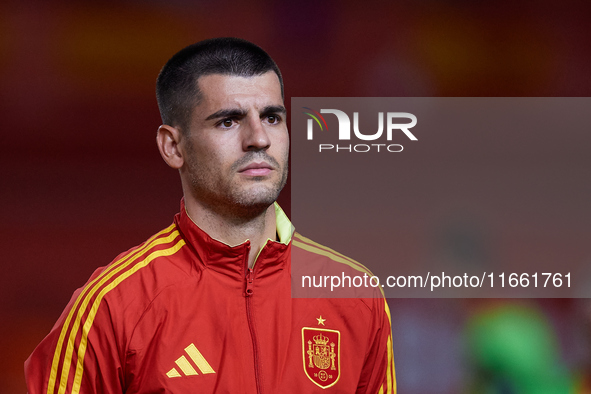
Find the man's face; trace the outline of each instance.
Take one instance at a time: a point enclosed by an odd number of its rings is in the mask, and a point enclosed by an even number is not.
[[[199,77],[198,84],[202,99],[193,111],[189,129],[184,134],[181,148],[184,152],[185,164],[181,171],[194,198],[209,209],[239,218],[259,214],[275,201],[286,182],[289,145],[289,139],[286,122],[286,114],[277,75],[271,71],[259,76],[245,77],[215,74]]]

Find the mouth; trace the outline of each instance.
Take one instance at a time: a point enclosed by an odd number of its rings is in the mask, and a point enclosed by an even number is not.
[[[251,163],[246,166],[241,168],[238,172],[245,175],[250,176],[264,176],[270,174],[274,170],[273,166],[264,161],[262,162],[255,162]]]

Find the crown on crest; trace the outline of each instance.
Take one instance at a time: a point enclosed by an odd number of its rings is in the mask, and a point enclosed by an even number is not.
[[[316,344],[325,345],[329,342],[330,339],[327,337],[322,335],[322,333],[321,333],[318,335],[313,337],[314,340]]]

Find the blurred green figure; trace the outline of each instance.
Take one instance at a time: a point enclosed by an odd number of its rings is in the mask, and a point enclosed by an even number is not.
[[[546,318],[536,307],[506,303],[482,310],[470,318],[468,322],[466,336],[467,351],[473,379],[469,392],[481,394],[564,394],[579,393],[576,380],[563,364],[560,358],[560,353],[555,333]]]

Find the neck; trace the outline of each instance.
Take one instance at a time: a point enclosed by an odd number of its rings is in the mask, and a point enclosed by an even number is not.
[[[243,243],[247,240],[250,240],[250,250],[248,260],[248,265],[251,269],[254,264],[256,257],[268,239],[276,239],[276,226],[275,209],[273,204],[257,215],[253,215],[246,218],[217,212],[193,199],[185,197],[185,208],[190,219],[211,237],[230,246],[235,246]]]

